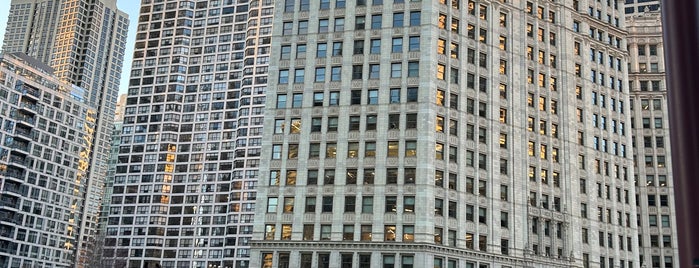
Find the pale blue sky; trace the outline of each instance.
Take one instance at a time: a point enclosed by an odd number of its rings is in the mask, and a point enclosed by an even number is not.
[[[128,82],[131,66],[133,52],[138,13],[140,4],[140,0],[118,0],[117,4],[119,9],[127,13],[130,21],[125,54],[124,65],[122,69],[122,73],[120,85],[120,93],[127,93]],[[10,5],[10,0],[0,0],[0,45],[4,39],[5,28],[6,28]]]

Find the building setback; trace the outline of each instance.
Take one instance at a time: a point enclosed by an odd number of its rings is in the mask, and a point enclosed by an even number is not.
[[[250,267],[454,267],[639,267],[632,144],[623,3],[616,1],[483,1],[453,0],[437,1],[289,0],[276,2],[262,152]]]
[[[159,264],[163,267],[249,267],[249,242],[252,236],[264,109],[274,1],[157,1],[143,0],[141,4],[133,61],[119,149],[106,228],[105,257],[117,262],[127,260],[130,267]]]
[[[104,182],[107,172],[113,118],[122,66],[128,25],[128,16],[116,8],[116,0],[11,0],[10,11],[3,46],[4,53],[22,52],[51,67],[58,78],[86,90],[85,101],[97,110],[94,134],[86,179],[82,180],[80,211],[75,232],[78,236],[75,263],[77,267],[83,267],[93,252],[91,244],[96,233]]]
[[[0,62],[0,137],[3,141],[0,145],[0,185],[2,189],[0,196],[0,267],[73,267],[82,213],[79,206],[84,202],[83,184],[87,177],[96,119],[96,110],[87,104],[87,93],[84,89],[64,82],[52,75],[53,70],[32,58],[19,53],[2,55]]]
[[[667,95],[668,89],[665,82],[665,68],[661,16],[660,11],[639,12],[627,13],[626,22],[629,35],[628,41],[629,63],[629,78],[633,126],[634,148],[634,158],[636,162],[635,176],[638,207],[639,249],[641,264],[647,267],[663,267],[668,268],[679,267],[678,242],[675,213],[675,204],[670,143]],[[656,2],[651,4],[660,5]]]

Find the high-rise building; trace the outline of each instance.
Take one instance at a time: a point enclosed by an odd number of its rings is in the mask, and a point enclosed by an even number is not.
[[[661,15],[660,10],[644,12],[634,12],[626,15],[626,23],[628,34],[629,70],[629,80],[633,126],[634,148],[634,157],[636,164],[635,174],[638,210],[639,250],[641,264],[647,267],[663,267],[668,268],[679,267],[678,241],[676,224],[671,155],[667,95],[668,89],[665,82],[665,70]],[[657,2],[645,3],[659,5]]]
[[[116,167],[118,156],[118,150],[121,143],[121,131],[122,127],[127,95],[125,94],[120,94],[116,105],[114,119],[113,128],[111,136],[111,142],[110,155],[108,165],[108,169],[105,182],[99,223],[100,227],[99,234],[104,235],[106,225],[106,221],[109,215],[109,206],[111,199],[111,192],[112,190],[114,177],[116,173]]]
[[[53,70],[44,64],[21,53],[4,54],[0,61],[0,122],[2,126],[0,133],[0,173],[2,189],[0,196],[0,267],[75,267],[76,247],[79,243],[79,233],[82,214],[81,205],[84,201],[83,184],[87,177],[97,112],[87,101],[87,90],[65,82],[52,74]]]
[[[78,207],[82,208],[76,232],[80,237],[77,242],[76,266],[82,266],[90,253],[90,241],[96,232],[99,212],[110,149],[110,140],[114,112],[120,79],[128,25],[128,16],[116,8],[116,0],[11,0],[10,11],[3,47],[5,53],[22,52],[50,66],[59,79],[85,89],[87,103],[97,109],[93,143],[86,177],[82,182],[81,193],[84,197]]]
[[[274,1],[159,1],[143,0],[141,4],[135,48],[118,157],[106,230],[105,258],[128,259],[128,267],[140,267],[157,263],[165,267],[248,267],[249,243],[252,235],[265,100]]]
[[[120,94],[117,103],[115,111],[113,127],[111,138],[111,146],[108,165],[108,169],[105,181],[99,221],[99,230],[95,238],[94,253],[91,255],[92,259],[87,262],[88,267],[122,267],[126,264],[126,260],[119,260],[112,258],[105,258],[104,253],[106,233],[106,228],[107,220],[110,214],[110,207],[113,184],[116,173],[116,168],[118,161],[119,149],[121,142],[121,134],[127,94]]]
[[[476,1],[470,0],[408,1],[278,0],[275,10],[269,85],[250,267],[511,267],[638,267],[638,242],[627,71],[623,1]]]

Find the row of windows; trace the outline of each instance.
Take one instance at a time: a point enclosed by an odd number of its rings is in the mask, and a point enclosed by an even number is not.
[[[646,91],[659,91],[661,90],[660,83],[662,81],[656,80],[650,80],[652,81],[645,80],[641,80],[636,83],[635,81],[631,80],[629,82],[631,88],[635,90]],[[635,84],[638,84],[638,88],[635,87]]]
[[[604,66],[605,53],[601,49],[597,50],[593,47],[591,48],[590,49],[590,62],[595,63],[599,63],[600,67]],[[622,69],[621,58],[612,56],[613,55],[608,55],[607,60],[607,64],[609,69],[611,70],[616,69],[616,71],[622,71]]]
[[[170,237],[177,237],[181,234],[187,236],[194,236],[195,227],[169,227],[163,231],[161,227],[137,227],[123,226],[115,227],[111,226],[107,228],[107,236],[129,236],[133,235],[142,236],[150,232],[154,234],[157,233],[161,233]],[[232,225],[226,227],[226,234],[229,235],[252,236],[253,225],[239,225],[241,226]],[[200,218],[208,224],[213,222],[215,224],[226,223],[226,216],[204,216]],[[252,216],[252,214],[246,214]],[[233,215],[237,217],[239,215]],[[176,238],[171,240],[177,240]]]
[[[654,99],[650,100],[648,99],[641,99],[641,110],[652,110],[650,109],[657,111],[662,111],[662,99]],[[651,105],[652,102],[652,107]]]
[[[417,126],[417,114],[409,113],[403,119],[400,114],[389,114],[387,119],[386,126],[388,130],[409,129],[415,129]],[[348,129],[351,131],[361,131],[362,121],[364,125],[363,131],[370,131],[377,130],[378,115],[374,114],[369,114],[362,116],[349,116],[349,122]],[[282,119],[275,119],[274,134],[286,134],[289,128],[288,134],[298,134],[302,132],[303,122],[301,118],[291,118],[290,120]],[[339,118],[330,116],[323,124],[323,117],[317,117],[311,118],[311,127],[310,132],[322,132],[324,124],[326,127],[326,132],[334,132],[338,130]],[[435,123],[435,131],[439,133],[448,133],[455,136],[459,136],[459,125],[457,120],[447,120],[441,116],[437,116]],[[474,125],[470,124],[465,124],[466,139],[474,142],[476,135],[476,129]],[[487,128],[479,127],[477,133],[479,143],[488,143]],[[500,138],[500,147],[507,148],[507,135],[501,133]],[[551,124],[552,137],[557,137],[557,124]],[[506,114],[502,114],[500,122],[506,123]],[[547,122],[542,120],[539,127],[545,128]],[[539,129],[544,136],[546,133],[546,129]],[[357,157],[356,152],[352,152],[352,156],[347,157]],[[533,125],[530,124],[530,131],[533,131]],[[161,158],[165,156],[161,154]],[[504,113],[507,111],[503,109]]]
[[[638,56],[647,56],[645,55],[652,56],[658,56],[658,45],[656,44],[638,44],[637,46],[638,52]]]
[[[622,143],[621,147],[616,141],[610,142],[609,143],[607,139],[598,137],[599,136],[594,136],[593,139],[593,148],[596,150],[607,153],[608,152],[614,155],[622,156],[625,155],[625,147]]]
[[[358,229],[354,224],[352,225],[342,225],[342,237],[333,238],[344,241],[378,241],[383,234],[383,241],[391,241],[414,242],[414,225],[383,225],[382,232],[376,232],[373,225],[360,225]],[[299,235],[291,232],[293,228],[291,224],[280,224],[281,229],[277,224],[265,224],[264,240],[333,240],[332,224],[321,224],[318,226],[314,224],[304,224],[302,230],[301,237],[294,237]],[[478,250],[487,251],[487,235],[476,235],[472,233],[465,233],[465,244],[459,244],[458,247],[473,249],[478,245]],[[444,230],[440,227],[435,227],[434,232],[434,243],[441,244],[446,244],[457,248],[457,230],[447,230],[447,240],[443,239],[444,235]],[[477,236],[478,244],[474,243]],[[505,250],[502,254],[508,254]]]
[[[607,176],[615,175],[619,180],[623,174],[623,180],[628,180],[628,169],[625,167],[619,168],[619,166],[615,164],[614,165],[610,165],[609,161],[603,161],[599,159],[593,159],[592,166],[593,172]],[[578,157],[578,167],[583,170],[585,170],[588,168],[586,159],[585,155],[581,154]]]
[[[435,144],[435,159],[440,160],[447,160],[456,164],[459,153],[458,147],[452,146],[445,146],[445,144],[439,142]],[[487,169],[487,155],[482,153],[476,154],[471,150],[467,150],[460,153],[465,154],[463,162],[469,167],[477,167],[481,169]],[[411,157],[417,155],[417,145],[416,141],[406,141],[404,144],[403,157]],[[286,159],[297,159],[299,156],[299,152],[302,147],[298,144],[288,144],[287,149]],[[308,147],[308,158],[321,158],[321,143],[311,143]],[[389,141],[387,145],[387,157],[395,157],[399,156],[399,141]],[[336,158],[338,148],[336,143],[326,143],[324,158]],[[272,159],[283,159],[283,144],[276,144],[272,146]],[[365,157],[374,157],[376,154],[376,143],[369,142],[365,144]],[[358,148],[348,150],[348,155],[357,156]],[[554,161],[558,161],[558,150],[554,148],[553,152]],[[546,147],[542,145],[542,158],[546,160]],[[448,149],[448,157],[444,152]]]
[[[298,4],[295,0],[284,0],[284,12],[306,11],[310,11],[310,0],[299,0]],[[321,0],[318,6],[319,10],[327,10],[331,8],[331,0]],[[346,0],[334,0],[334,9],[339,9],[346,8]],[[367,5],[367,0],[355,0],[355,7],[363,6]],[[385,0],[372,0],[371,5],[376,6],[383,5]],[[406,2],[403,0],[393,0],[392,3],[395,4],[400,4]],[[412,0],[409,2],[419,2],[419,0]],[[298,5],[298,9],[294,8]]]
[[[658,218],[662,219],[661,220],[661,224],[660,227],[665,228],[671,228],[670,217],[669,215],[656,215],[650,214],[652,215],[648,215],[648,220],[650,228],[651,227],[658,227]],[[640,223],[639,226],[641,226]]]
[[[365,253],[339,252],[339,256],[326,252],[301,252],[299,262],[291,265],[289,252],[278,252],[275,260],[275,253],[269,253],[263,252],[261,258],[261,263],[263,268],[281,267],[292,267],[309,268],[313,267],[324,268],[329,268],[331,263],[335,263],[339,264],[341,268],[353,268],[355,264],[360,268],[367,268],[372,267],[372,260],[378,258],[382,268],[392,268],[396,267],[403,268],[413,268],[415,264],[415,257],[411,254],[403,254],[387,253],[379,254]],[[478,264],[474,262],[465,262],[454,259],[437,256],[435,256],[432,262],[434,268],[489,268],[489,264],[484,263]],[[508,240],[502,239],[501,244],[503,249],[507,249],[509,246]],[[503,268],[511,268],[508,266],[503,266]],[[273,266],[275,262],[278,266]],[[504,254],[508,251],[503,250]],[[485,242],[486,237],[483,237]]]
[[[382,39],[360,39],[352,42],[353,45],[352,50],[346,50],[344,41],[337,41],[330,43],[325,42],[317,43],[315,49],[315,58],[321,58],[342,56],[344,51],[351,51],[353,55],[363,55],[368,47],[369,54],[380,54],[382,51]],[[407,39],[407,46],[404,46],[406,38],[402,37],[392,37],[390,45],[391,53],[404,53],[404,47],[407,47],[408,51],[419,51],[420,47],[420,38],[417,36],[409,36]],[[308,45],[304,43],[295,44],[295,50],[294,59],[303,59],[307,58]],[[281,48],[280,59],[287,60],[292,58],[292,45],[283,45]]]
[[[369,89],[367,90],[350,90],[350,105],[375,105],[380,103],[379,93],[379,89]],[[313,92],[313,101],[312,106],[316,107],[323,106],[338,106],[342,104],[340,100],[341,95],[339,91],[332,91],[327,94],[323,92]],[[416,102],[418,99],[418,88],[414,87],[410,87],[404,90],[397,88],[390,88],[388,103],[400,103],[403,95],[405,95],[405,102]],[[466,107],[465,111],[469,114],[487,117],[488,108],[486,102],[478,102],[477,107],[474,99],[468,98],[466,101]],[[303,107],[304,93],[292,93],[291,108],[299,108]],[[276,108],[281,109],[288,108],[288,94],[278,94],[277,99]],[[449,94],[449,108],[458,109],[458,94]],[[436,103],[443,107],[446,103],[446,99],[445,92],[438,89]],[[283,119],[277,119],[275,122],[275,133],[283,133],[285,123]],[[389,129],[398,128],[399,124],[391,124],[399,121],[398,114],[389,115]],[[316,118],[312,120],[312,132],[320,131],[321,118]],[[507,123],[507,110],[501,107],[499,117],[500,123]],[[551,100],[551,110],[553,114],[557,113],[557,101]],[[352,121],[359,125],[359,116],[350,116],[350,126],[352,129]],[[295,119],[292,123],[292,131],[296,125],[300,131],[301,119]],[[506,87],[501,87],[500,97],[506,98],[507,94]],[[450,124],[450,128],[456,129],[456,121]],[[436,129],[443,129],[444,125],[439,123]],[[407,119],[409,122],[415,122],[412,117]],[[337,122],[333,118],[332,122],[335,127]],[[413,127],[413,123],[408,125]],[[456,131],[452,132],[456,136]]]
[[[305,69],[295,69],[293,73],[294,75],[293,80],[289,80],[290,72],[288,69],[283,69],[279,71],[279,84],[287,84],[292,81],[295,84],[300,84],[305,82]],[[394,62],[390,64],[390,78],[401,78],[405,75],[403,69],[404,64],[399,62]],[[328,73],[326,67],[316,67],[315,70],[314,82],[319,83],[326,82]],[[369,64],[368,69],[368,79],[379,79],[381,76],[381,64]],[[405,73],[407,77],[418,77],[419,73],[419,62],[407,62],[407,68]],[[341,79],[342,71],[341,66],[333,66],[329,68],[330,70],[330,77],[329,81],[340,81]],[[364,77],[365,70],[363,65],[352,65],[352,79],[363,79]]]
[[[549,45],[552,46],[556,46],[557,42],[557,40],[556,33],[552,32],[549,32],[548,39],[549,40],[545,40],[546,32],[544,28],[538,27],[540,28],[537,28],[536,40],[539,42],[544,42],[548,41]],[[533,24],[528,23],[526,27],[526,33],[527,37],[532,38],[534,38],[534,28]]]
[[[356,16],[354,19],[354,29],[345,29],[345,18],[341,17],[332,20],[323,18],[318,19],[317,29],[315,32],[311,31],[309,33],[309,20],[301,20],[296,23],[288,21],[283,23],[282,34],[287,36],[297,34],[299,35],[313,33],[323,33],[334,32],[342,32],[346,30],[362,30],[366,29],[367,20],[369,20],[369,29],[381,29],[383,26],[383,20],[384,14],[374,14],[367,16]],[[408,13],[408,20],[406,24],[405,17],[406,13],[392,13],[392,27],[416,26],[420,26],[421,15],[421,11],[411,11]],[[296,31],[294,34],[294,25],[296,25]],[[331,21],[333,21],[333,25],[329,26]]]
[[[540,159],[544,160],[551,159],[555,163],[559,163],[559,149],[542,143],[538,147],[538,154],[537,151],[536,141],[528,141],[527,147],[528,155],[534,157],[538,155]],[[550,151],[549,149],[550,146]]]
[[[612,209],[605,209],[602,207],[598,207],[597,212],[597,221],[600,223],[604,223],[613,224],[613,218]],[[615,223],[619,226],[631,227],[631,217],[630,213],[626,213],[624,218],[621,211],[617,211],[616,216],[617,222]],[[581,217],[587,219],[588,217],[588,207],[586,203],[580,203],[580,209]],[[606,214],[605,213],[606,210]]]
[[[608,200],[612,200],[612,196],[614,192],[611,189],[610,185],[604,185],[598,182],[597,187],[596,194],[597,192],[597,197],[601,199],[605,198]],[[630,198],[628,190],[623,190],[623,196],[622,194],[622,190],[620,187],[616,187],[616,202],[622,202],[622,196],[624,204],[629,204]],[[587,183],[586,179],[580,179],[580,186],[579,184],[581,194],[587,194]]]
[[[598,232],[598,246],[603,247],[614,248],[614,242],[615,238],[613,233],[606,233],[602,231]],[[632,251],[632,237],[626,237],[619,235],[617,239],[617,247],[621,250],[627,249],[625,250]],[[582,228],[582,233],[581,231],[582,239],[583,243],[589,244],[591,234],[588,228]]]
[[[659,247],[668,248],[672,248],[672,239],[670,235],[650,235],[650,247],[661,248]],[[643,239],[639,239],[639,243],[642,248],[642,244]],[[667,266],[666,267],[670,268],[673,266]],[[662,241],[659,240],[662,239]]]
[[[617,122],[616,118],[608,121],[606,116],[601,116],[597,114],[593,114],[591,120],[593,127],[598,128],[604,130],[610,129],[614,133],[618,133],[623,136],[625,136],[625,126],[624,122]],[[584,122],[584,118],[583,116],[582,109],[578,108],[576,111],[578,116],[578,122]],[[634,128],[632,120],[632,128]],[[626,146],[622,144],[622,148]]]
[[[558,212],[561,212],[561,201],[560,197],[552,197],[552,203],[550,203],[551,200],[549,195],[545,194],[541,194],[539,198],[539,193],[532,191],[529,196],[529,205],[532,207],[537,207],[545,209],[551,209]]]
[[[607,108],[607,104],[611,110],[612,111],[617,111],[622,114],[624,114],[624,104],[623,100],[618,100],[618,101],[614,98],[613,97],[609,97],[609,101],[606,101],[608,97],[604,94],[598,93],[592,90],[591,95],[591,102],[593,105],[597,105],[601,107],[602,108]]]
[[[668,186],[668,182],[667,177],[666,175],[658,175],[657,178],[657,186],[662,187],[666,187]],[[645,186],[656,186],[656,176],[654,175],[646,175],[646,179]],[[662,200],[662,195],[661,197],[661,202]],[[638,186],[638,185],[639,184],[635,185]]]
[[[547,185],[551,184],[558,189],[560,186],[560,173],[557,171],[553,171],[549,173],[548,169],[541,168],[538,174],[538,180],[537,177],[537,171],[536,173],[537,168],[533,166],[529,166],[528,169],[527,175],[530,182],[536,182],[540,181],[542,184]]]
[[[661,117],[650,118],[648,117],[643,117],[642,120],[642,128],[644,129],[657,128],[663,128],[664,124],[663,123],[663,118]],[[632,129],[634,126],[634,119],[632,116],[631,120],[632,124]],[[653,123],[651,126],[651,118]]]

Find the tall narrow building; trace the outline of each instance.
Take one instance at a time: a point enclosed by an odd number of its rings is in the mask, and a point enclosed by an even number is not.
[[[267,82],[273,10],[273,1],[159,1],[143,0],[141,4],[135,47],[119,151],[106,230],[105,257],[118,261],[127,260],[130,267],[159,264],[164,267],[249,267],[249,242],[252,237],[254,213]]]
[[[109,214],[109,210],[111,199],[111,193],[113,185],[114,177],[116,173],[116,169],[119,147],[121,143],[121,133],[126,103],[127,94],[120,94],[116,105],[114,119],[113,128],[111,136],[111,145],[107,172],[102,200],[99,224],[100,226],[98,234],[100,235],[99,239],[103,239],[107,221]]]
[[[639,267],[628,88],[626,38],[623,2],[584,0],[546,1],[503,0],[497,1],[449,0],[439,1],[363,0],[278,1],[275,10],[269,88],[250,267],[547,267]]]
[[[110,137],[122,66],[128,25],[128,15],[117,9],[116,0],[12,0],[10,4],[10,13],[3,46],[4,53],[22,52],[50,66],[59,79],[85,89],[87,103],[97,109],[94,136],[89,158],[87,176],[81,183],[80,193],[83,197],[82,202],[78,205],[81,209],[76,232],[80,237],[77,242],[78,252],[75,265],[82,266],[90,252],[90,241],[96,232],[99,212],[110,149]]]
[[[21,53],[3,54],[0,60],[0,134],[0,184],[2,188],[0,195],[0,267],[75,267],[76,247],[80,242],[80,223],[83,212],[81,205],[84,201],[83,182],[88,179],[88,167],[97,113],[88,103],[86,90],[63,81],[52,75],[53,70],[44,64]]]
[[[639,251],[641,264],[649,268],[671,268],[680,267],[677,230],[676,226],[674,188],[673,183],[667,96],[668,89],[665,82],[665,69],[661,14],[657,8],[645,8],[646,5],[659,6],[657,1],[639,1],[636,5],[643,6],[626,14],[626,23],[628,32],[629,70],[629,78],[633,127],[636,189],[637,189],[639,237]]]

